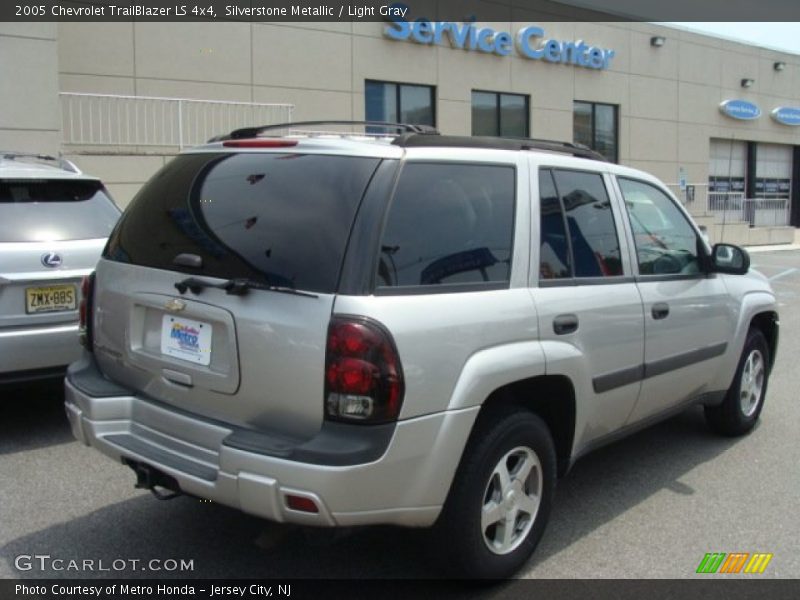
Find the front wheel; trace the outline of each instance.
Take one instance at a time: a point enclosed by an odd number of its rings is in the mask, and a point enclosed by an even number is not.
[[[706,420],[711,429],[723,435],[732,436],[739,436],[749,432],[755,425],[763,407],[767,387],[769,364],[769,349],[766,339],[759,329],[751,329],[748,333],[742,354],[731,386],[723,402],[719,406],[705,407]]]
[[[556,459],[553,441],[545,422],[532,413],[516,410],[506,410],[501,414],[479,422],[467,446],[443,511],[434,529],[437,538],[438,557],[451,574],[462,577],[479,578],[505,578],[514,574],[531,555],[543,534],[549,515],[556,479]]]

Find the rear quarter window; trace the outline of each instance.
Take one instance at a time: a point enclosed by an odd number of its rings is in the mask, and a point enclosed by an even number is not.
[[[515,169],[511,166],[471,164],[431,163],[412,163],[406,165],[401,173],[396,192],[390,206],[380,247],[376,282],[378,289],[423,287],[431,290],[448,284],[493,287],[507,285],[510,277],[515,197]]]

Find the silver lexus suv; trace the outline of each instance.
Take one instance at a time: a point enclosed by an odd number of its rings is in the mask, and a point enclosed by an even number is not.
[[[444,136],[421,126],[398,126],[396,135],[327,135],[262,128],[240,130],[178,156],[153,177],[131,203],[112,234],[89,287],[84,358],[70,367],[66,382],[66,407],[75,437],[136,471],[137,485],[160,495],[181,493],[212,500],[273,521],[332,527],[379,524],[434,528],[443,561],[456,575],[509,577],[528,559],[544,532],[557,480],[586,452],[695,404],[703,404],[710,428],[726,436],[749,433],[760,416],[778,339],[777,301],[765,277],[750,270],[746,251],[731,245],[708,246],[693,221],[662,183],[644,172],[608,163],[585,147],[543,141]],[[367,134],[382,126],[368,123]]]
[[[80,287],[82,278],[93,271],[108,237],[120,214],[99,179],[83,174],[72,162],[44,155],[0,151],[0,383],[18,382],[53,377],[63,377],[67,365],[80,357],[79,322]]]

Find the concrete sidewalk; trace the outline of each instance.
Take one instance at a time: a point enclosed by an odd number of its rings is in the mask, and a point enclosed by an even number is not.
[[[800,244],[795,243],[793,244],[763,245],[753,246],[745,246],[745,248],[750,254],[754,253],[775,251],[779,251],[800,250]]]

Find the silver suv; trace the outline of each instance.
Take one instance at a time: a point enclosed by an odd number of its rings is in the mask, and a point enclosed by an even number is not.
[[[505,578],[525,563],[544,532],[557,479],[586,452],[697,403],[704,405],[710,427],[725,435],[740,435],[752,430],[761,412],[778,338],[777,300],[764,277],[749,270],[747,252],[728,244],[709,247],[684,209],[657,179],[640,171],[605,162],[583,146],[538,141],[444,136],[420,127],[402,126],[393,136],[269,135],[270,128],[243,129],[177,157],[152,178],[130,205],[111,236],[92,282],[85,357],[68,371],[66,407],[76,438],[134,469],[139,487],[207,498],[274,521],[327,527],[379,524],[435,528],[446,564],[462,575]]]
[[[44,155],[5,151],[0,151],[0,383],[15,382],[51,377],[63,377],[67,365],[80,357],[78,330],[81,279],[93,271],[109,235],[120,214],[99,180],[81,173],[71,162]]]

